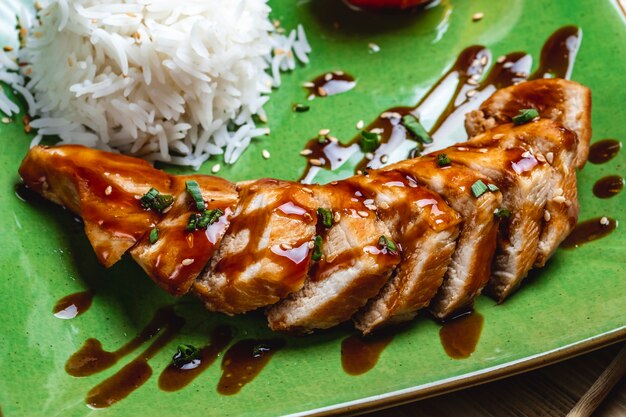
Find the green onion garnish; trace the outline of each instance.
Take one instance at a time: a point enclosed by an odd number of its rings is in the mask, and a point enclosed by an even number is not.
[[[397,253],[397,247],[394,241],[391,239],[383,235],[379,239],[378,244],[384,249],[386,249],[393,253]]]
[[[410,114],[408,114],[403,116],[401,122],[416,138],[420,142],[425,144],[429,144],[433,142],[433,140],[426,130],[416,117]]]
[[[199,216],[197,214],[193,213],[192,213],[189,218],[186,227],[186,231],[190,231],[189,232],[196,230]]]
[[[325,227],[329,228],[332,226],[333,222],[333,215],[331,211],[320,207],[317,211],[318,217],[322,222],[322,223]]]
[[[172,205],[174,200],[172,196],[167,194],[160,194],[158,190],[152,187],[146,194],[141,197],[140,202],[142,207],[156,211],[160,213],[163,213],[165,209]]]
[[[292,108],[294,112],[300,112],[298,113],[310,111],[309,110],[310,108],[310,106],[297,103],[299,104],[293,104]]]
[[[318,235],[314,238],[314,246],[311,258],[313,261],[317,261],[321,260],[322,256],[322,237]]]
[[[511,212],[508,209],[504,208],[498,208],[494,211],[494,215],[499,218],[508,218],[511,216]]]
[[[473,195],[477,198],[489,190],[488,186],[481,180],[477,180],[471,187]]]
[[[202,214],[198,219],[196,226],[196,228],[201,229],[205,229],[219,220],[219,218],[225,213],[219,209],[214,209],[212,210],[205,210]]]
[[[520,109],[518,115],[513,117],[512,116],[512,120],[515,125],[519,125],[527,123],[539,116],[539,114],[537,110],[533,108],[529,108],[531,109]]]
[[[380,134],[372,132],[365,131],[361,131],[361,136],[359,142],[362,151],[366,153],[369,152],[373,152],[379,146],[380,140]]]
[[[446,154],[438,154],[437,157],[437,165],[440,167],[450,166],[451,165],[451,161],[448,155]]]
[[[172,359],[172,363],[175,367],[180,368],[196,360],[200,359],[200,350],[192,345],[182,344],[178,346],[177,352],[173,355]]]
[[[499,188],[494,184],[488,184],[487,186],[489,190],[490,191],[494,192],[499,191]]]
[[[153,244],[158,240],[159,236],[159,231],[157,227],[154,227],[150,232],[149,236],[149,240],[151,244]]]
[[[206,205],[202,196],[198,182],[194,180],[186,180],[186,190],[192,197],[195,202],[197,210],[202,211],[206,209]]]

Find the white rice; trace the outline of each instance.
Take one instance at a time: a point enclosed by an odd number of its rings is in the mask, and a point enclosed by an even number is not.
[[[197,168],[212,155],[223,155],[225,163],[233,164],[254,138],[267,134],[269,129],[256,126],[253,116],[267,120],[263,107],[272,89],[281,86],[280,72],[296,69],[296,60],[306,64],[311,50],[302,26],[284,35],[269,20],[270,9],[264,0],[52,0],[39,11],[39,20],[27,11],[20,12],[20,24],[29,31],[24,46],[17,52],[0,52],[0,81],[9,85],[25,99],[37,135],[31,145],[37,144],[44,135],[56,135],[65,143],[75,143],[138,156],[154,161],[161,161]],[[0,111],[10,116],[20,110],[0,89]]]

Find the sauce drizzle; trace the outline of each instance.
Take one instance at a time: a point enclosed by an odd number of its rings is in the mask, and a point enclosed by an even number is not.
[[[602,164],[607,162],[611,160],[620,152],[621,148],[621,142],[613,139],[606,139],[593,143],[590,147],[589,158],[589,162],[596,164]]]
[[[53,309],[54,316],[61,319],[71,319],[80,315],[89,309],[92,304],[93,297],[93,293],[89,291],[82,292],[78,292],[67,296],[57,301]]]
[[[352,335],[342,341],[341,350],[341,354],[342,368],[347,374],[357,376],[365,373],[374,368],[382,352],[391,342],[395,335],[385,330],[384,332],[365,337],[358,335]]]
[[[610,175],[612,176],[607,176],[600,179],[595,183],[593,188],[593,192],[596,197],[605,199],[610,198],[620,193],[624,186],[624,178],[618,175]]]
[[[222,360],[222,374],[217,387],[217,391],[223,395],[233,395],[238,393],[244,386],[255,378],[267,364],[275,353],[285,345],[285,341],[281,339],[260,340],[246,339],[238,342],[229,348]]]
[[[475,311],[468,314],[462,315],[444,323],[439,333],[440,339],[446,353],[453,359],[464,359],[469,357],[474,352],[480,337],[484,323],[484,319],[482,315]]]
[[[561,245],[562,248],[567,249],[571,249],[576,248],[584,244],[597,240],[606,236],[612,232],[617,228],[618,224],[616,220],[608,217],[603,223],[604,217],[602,218],[595,218],[579,223]]]
[[[232,331],[230,327],[226,326],[218,326],[212,331],[210,343],[200,349],[200,359],[194,363],[194,367],[187,367],[184,369],[179,368],[170,363],[162,372],[159,378],[159,388],[164,391],[171,392],[182,389],[190,383],[212,364],[213,364],[222,350],[229,344],[232,339]]]

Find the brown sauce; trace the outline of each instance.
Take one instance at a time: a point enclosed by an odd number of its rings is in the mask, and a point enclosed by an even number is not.
[[[89,291],[75,293],[62,298],[54,305],[53,312],[56,317],[62,319],[71,319],[76,317],[87,311],[92,304],[93,297],[93,293]]]
[[[308,92],[308,98],[312,99],[316,97],[325,97],[343,93],[353,89],[357,83],[354,77],[341,71],[330,72],[325,73],[317,77],[305,85]]]
[[[153,357],[166,345],[176,337],[185,323],[184,319],[176,315],[171,311],[164,329],[158,337],[140,354],[132,361],[126,365],[116,373],[103,381],[88,392],[86,399],[86,403],[93,408],[106,408],[125,398],[141,386],[149,379],[152,374],[152,370],[148,362]]]
[[[461,359],[468,358],[474,352],[480,337],[482,331],[484,320],[483,316],[475,311],[470,313],[460,316],[444,323],[439,333],[440,339],[446,353],[453,359]]]
[[[589,162],[596,164],[602,164],[607,162],[611,160],[620,152],[621,148],[621,142],[613,139],[605,139],[595,143],[591,145],[589,155]]]
[[[608,235],[616,229],[618,225],[616,220],[610,218],[606,218],[605,224],[601,223],[604,218],[594,218],[579,223],[561,245],[562,248],[567,249],[571,249],[576,248],[582,245],[602,238]]]
[[[299,180],[304,183],[312,183],[319,170],[337,170],[349,160],[357,159],[355,173],[378,168],[405,159],[441,149],[458,142],[464,133],[457,131],[462,124],[466,113],[475,109],[496,90],[533,78],[548,76],[569,78],[580,42],[581,32],[576,26],[566,26],[556,31],[543,45],[538,71],[531,75],[532,57],[525,52],[514,52],[498,58],[487,74],[487,69],[492,63],[491,52],[483,46],[471,46],[462,51],[453,65],[414,107],[397,107],[386,110],[362,130],[379,132],[380,144],[373,152],[365,153],[359,148],[360,134],[345,144],[334,138],[314,138],[306,143],[303,154],[307,159],[307,165]],[[422,150],[417,142],[399,121],[406,114],[419,115],[424,119],[425,128],[435,141],[431,144],[426,144]]]
[[[193,366],[182,369],[175,366],[171,363],[164,369],[159,378],[159,388],[164,391],[171,392],[182,389],[190,383],[205,370],[214,363],[221,351],[229,344],[232,339],[232,331],[230,327],[226,326],[219,326],[213,330],[209,344],[200,349],[200,360],[194,361]]]
[[[139,334],[116,351],[110,352],[103,349],[101,344],[97,339],[91,338],[86,340],[84,344],[78,351],[71,355],[66,363],[65,368],[66,372],[71,375],[77,377],[86,377],[102,371],[112,366],[122,358],[131,353],[144,343],[154,337],[163,328],[174,322],[178,322],[178,317],[175,315],[172,307],[168,306],[158,310],[153,318],[142,330]]]
[[[285,341],[281,339],[260,340],[246,339],[238,342],[231,346],[225,354],[222,361],[222,375],[218,383],[217,390],[221,395],[233,395],[238,393],[245,385],[253,380],[262,370],[267,364],[275,353],[285,345]]]
[[[356,376],[363,374],[374,368],[382,352],[391,342],[396,334],[386,331],[381,333],[366,337],[355,335],[350,336],[342,341],[341,350],[341,354],[342,368],[347,374]]]
[[[607,176],[600,179],[595,183],[593,188],[593,192],[596,197],[605,199],[610,198],[620,193],[624,186],[624,178],[620,176],[616,175],[610,175],[612,176]]]

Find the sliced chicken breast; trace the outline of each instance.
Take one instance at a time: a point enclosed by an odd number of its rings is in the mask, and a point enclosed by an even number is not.
[[[310,188],[298,183],[269,179],[238,184],[239,200],[228,229],[217,252],[203,273],[199,276],[194,285],[194,291],[205,303],[209,310],[233,315],[273,304],[302,287],[307,274],[312,243],[315,236],[317,203]]]
[[[500,301],[507,297],[521,282],[526,276],[535,262],[546,202],[551,191],[554,187],[555,172],[547,163],[539,161],[532,152],[524,148],[514,147],[504,149],[497,146],[486,147],[471,141],[442,150],[440,154],[445,154],[450,160],[464,165],[482,174],[490,180],[490,184],[483,184],[481,192],[489,192],[488,186],[494,183],[503,194],[502,205],[495,214],[500,217],[500,230],[494,262],[488,287],[489,291]]]
[[[152,188],[164,193],[169,193],[171,179],[169,175],[152,167],[148,162],[135,158],[74,145],[50,147],[37,146],[31,149],[21,164],[19,171],[25,185],[52,201],[65,207],[83,219],[86,234],[100,262],[108,268],[116,263],[127,250],[137,242],[159,222],[163,214],[144,208],[139,199]]]
[[[292,294],[284,300],[270,308],[267,313],[270,329],[277,330],[304,333],[331,327],[350,319],[371,298],[377,295],[400,260],[400,246],[391,239],[389,231],[383,222],[378,219],[374,208],[360,190],[348,182],[342,181],[320,186],[313,186],[314,195],[321,209],[329,211],[333,220],[324,224],[323,219],[318,224],[318,251],[319,259],[312,264],[308,280],[301,290]]]
[[[188,291],[196,278],[208,263],[219,246],[230,222],[229,218],[235,210],[238,199],[238,194],[233,183],[217,177],[201,175],[177,176],[172,178],[171,194],[176,197],[172,207],[154,227],[155,231],[145,235],[130,251],[133,258],[159,286],[174,295],[182,295]],[[189,180],[196,181],[205,204],[205,210],[200,212],[186,185]],[[213,217],[203,226],[197,226],[196,221],[203,215]]]
[[[401,260],[391,277],[379,293],[362,309],[353,317],[356,328],[364,334],[368,334],[381,327],[410,320],[417,315],[418,310],[427,307],[440,286],[455,249],[461,218],[439,195],[424,187],[417,184],[404,174],[394,171],[373,171],[367,175],[357,175],[347,180],[362,192],[368,203],[376,206],[379,218],[385,223],[393,240],[402,246]]]
[[[578,144],[576,160],[576,167],[581,168],[587,160],[591,135],[591,93],[589,89],[573,81],[561,79],[540,79],[522,83],[498,90],[480,106],[479,110],[468,113],[465,124],[470,138],[502,124],[510,123],[513,117],[517,115],[521,109],[536,108],[541,118],[553,120],[576,134],[578,138]]]
[[[427,155],[422,157],[403,161],[384,168],[385,171],[397,170],[409,176],[419,184],[424,185],[444,198],[452,208],[462,216],[463,222],[457,244],[442,285],[429,307],[436,317],[442,319],[462,310],[471,307],[475,298],[480,294],[490,277],[492,259],[495,251],[498,226],[498,221],[493,212],[502,205],[502,194],[498,191],[485,193],[476,198],[472,193],[472,185],[479,181],[490,183],[486,177],[458,163],[443,167],[438,165],[436,155]]]

